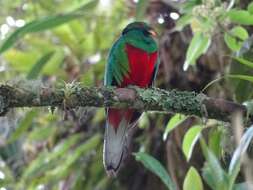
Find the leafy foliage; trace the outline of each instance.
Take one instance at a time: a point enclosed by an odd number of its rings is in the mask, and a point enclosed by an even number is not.
[[[173,190],[177,189],[176,188],[175,184],[173,182],[163,166],[161,165],[159,161],[158,161],[154,158],[145,153],[139,152],[140,153],[135,153],[136,160],[141,161],[146,168],[150,170],[150,171],[154,173],[161,179],[168,189]]]
[[[200,176],[197,170],[193,167],[191,167],[187,173],[185,178],[183,186],[183,190],[191,190],[189,189],[203,190],[203,184]]]
[[[162,61],[157,83],[164,88],[178,88],[184,90],[201,90],[207,83],[216,85],[208,85],[205,92],[212,96],[227,98],[239,102],[244,102],[249,112],[252,112],[253,80],[253,40],[252,36],[253,14],[253,2],[209,0],[196,0],[168,3],[161,1],[154,5],[153,1],[140,0],[136,1],[127,0],[113,1],[86,0],[38,1],[25,1],[15,0],[0,2],[2,8],[0,20],[0,80],[15,84],[16,80],[20,81],[24,78],[30,79],[35,92],[37,83],[42,81],[46,85],[62,85],[54,81],[77,81],[89,86],[102,85],[105,65],[109,50],[125,25],[133,20],[150,20],[154,28],[159,31],[160,57]],[[24,108],[11,113],[0,120],[0,188],[13,189],[47,189],[51,190],[58,189],[76,190],[91,189],[129,189],[134,182],[149,182],[144,188],[152,188],[151,182],[159,181],[163,188],[188,190],[192,189],[201,190],[207,188],[218,190],[245,190],[249,183],[241,174],[245,171],[240,167],[244,164],[244,157],[250,148],[252,139],[252,126],[245,131],[236,150],[232,137],[238,135],[230,131],[231,126],[217,121],[209,120],[204,122],[189,121],[187,116],[176,114],[171,118],[167,115],[146,112],[141,121],[142,134],[138,133],[133,142],[140,144],[140,151],[135,145],[135,157],[142,165],[127,167],[115,181],[107,177],[102,164],[102,139],[104,116],[104,109],[82,108],[75,110]],[[215,59],[218,55],[225,62],[215,71]],[[173,13],[178,13],[179,18],[174,24],[169,17]],[[200,141],[201,148],[196,157],[194,153],[199,147],[194,146]],[[207,59],[215,48],[219,54]],[[203,107],[203,115],[209,116]],[[153,179],[153,172],[158,178]],[[183,39],[178,42],[178,36]],[[223,78],[223,83],[217,84]],[[214,75],[206,74],[211,71]],[[184,83],[188,86],[183,88]]]
[[[194,36],[191,42],[187,51],[186,58],[186,60],[184,64],[184,70],[187,70],[189,66],[190,65],[195,64],[197,59],[201,55],[207,51],[209,46],[210,46],[210,41],[211,43],[210,37],[203,35],[203,33],[197,32]]]
[[[1,82],[15,78],[19,80],[24,78],[31,79],[36,92],[36,82],[40,83],[51,84],[55,81],[67,81],[78,80],[86,84],[94,85],[103,79],[105,61],[107,57],[107,53],[113,41],[127,22],[127,9],[122,1],[114,3],[107,11],[98,0],[83,0],[73,1],[65,0],[60,2],[48,1],[28,2],[24,3],[20,1],[1,4],[7,11],[5,15],[3,12],[0,28],[10,20],[14,22],[23,21],[25,25],[8,25],[10,31],[3,37],[0,29],[0,44],[1,60],[0,67],[6,69],[0,75]],[[4,177],[0,179],[0,188],[15,189],[60,189],[65,188],[78,190],[83,189],[104,189],[108,187],[117,188],[119,185],[108,179],[104,170],[102,162],[102,130],[97,126],[104,118],[103,110],[92,111],[96,117],[93,122],[90,117],[86,117],[89,109],[81,109],[73,115],[64,113],[60,110],[51,107],[52,114],[46,109],[35,109],[22,109],[3,119],[8,121],[0,123],[0,176],[3,172]],[[20,8],[21,12],[14,13],[8,6]],[[85,131],[86,122],[92,130]],[[76,116],[84,119],[75,120]],[[120,27],[112,29],[116,24]],[[2,128],[7,131],[2,134]],[[92,176],[91,180],[88,176]]]
[[[164,132],[163,136],[163,140],[166,140],[169,133],[181,123],[184,121],[185,118],[186,117],[180,114],[175,114],[169,121]]]
[[[194,146],[196,143],[200,135],[202,128],[202,126],[192,126],[187,132],[184,137],[183,141],[182,148],[184,154],[187,159],[188,162],[191,157],[191,155],[193,151]]]

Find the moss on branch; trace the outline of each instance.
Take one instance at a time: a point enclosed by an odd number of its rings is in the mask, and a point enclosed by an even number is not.
[[[46,87],[42,85],[32,86],[34,84],[26,85],[0,85],[0,115],[4,115],[10,108],[21,107],[28,107],[49,106],[53,107],[60,106],[65,106],[69,108],[73,108],[81,106],[106,107],[123,108],[132,108],[144,111],[157,111],[181,113],[187,115],[195,115],[200,117],[204,117],[216,119],[224,121],[228,121],[232,113],[236,111],[240,111],[246,114],[246,108],[242,105],[219,99],[210,98],[202,94],[198,94],[194,92],[180,91],[175,90],[167,91],[156,88],[143,89],[132,86],[128,88],[100,87],[87,87],[83,86],[78,83],[70,83],[72,84],[67,84],[63,87]]]

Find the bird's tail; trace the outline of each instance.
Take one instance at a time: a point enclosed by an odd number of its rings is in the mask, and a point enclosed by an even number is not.
[[[127,156],[132,134],[131,129],[132,129],[131,124],[131,119],[133,114],[133,110],[111,109],[107,109],[106,111],[107,119],[105,129],[104,142],[103,159],[105,168],[109,176],[116,176],[117,173],[123,161],[126,157]]]

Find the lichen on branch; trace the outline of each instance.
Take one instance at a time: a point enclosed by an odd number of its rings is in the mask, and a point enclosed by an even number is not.
[[[242,105],[221,99],[210,98],[203,94],[198,94],[194,92],[180,91],[174,90],[168,91],[157,88],[152,88],[144,89],[133,86],[126,88],[104,87],[106,86],[98,87],[89,87],[83,86],[79,83],[72,83],[57,87],[51,87],[29,81],[23,81],[14,85],[8,84],[0,85],[0,115],[4,115],[10,108],[21,107],[37,107],[46,106],[53,107],[62,106],[70,108],[82,107],[86,106],[101,107],[126,108],[131,108],[143,111],[157,111],[179,113],[187,115],[192,115],[225,121],[229,121],[232,113],[236,111],[240,111],[244,114],[246,114],[246,107]],[[23,85],[27,83],[29,85]]]

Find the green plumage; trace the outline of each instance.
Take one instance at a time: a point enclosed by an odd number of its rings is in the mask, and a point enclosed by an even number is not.
[[[112,85],[112,83],[113,77],[119,85],[122,80],[123,80],[123,76],[127,75],[127,74],[129,70],[128,58],[126,53],[125,50],[125,41],[122,35],[115,43],[112,48],[109,54],[107,66],[105,76],[105,85]]]
[[[152,85],[156,75],[158,68],[159,61],[157,47],[156,43],[153,38],[157,35],[154,30],[145,23],[141,22],[133,22],[126,27],[117,41],[115,42],[110,51],[106,68],[104,84],[107,86],[127,87],[129,85],[136,85],[145,88]],[[122,108],[124,109],[105,108],[106,116],[106,120],[103,155],[105,168],[109,176],[116,175],[120,168],[121,164],[125,159],[129,153],[129,147],[131,140],[132,129],[136,124],[141,115],[139,111],[132,109]]]
[[[141,49],[147,52],[147,53],[151,53],[157,51],[158,48],[153,38],[147,35],[145,35],[144,30],[136,30],[136,24],[137,23],[132,23],[127,28],[129,31],[125,34],[124,35],[124,30],[120,37],[114,44],[110,51],[105,75],[104,85],[111,86],[113,82],[114,78],[118,85],[122,82],[124,77],[128,75],[129,69],[129,62],[127,54],[125,50],[126,46],[126,44],[129,44],[133,46]],[[149,29],[149,25],[144,25],[145,29]],[[135,30],[131,30],[131,29],[135,29]]]

